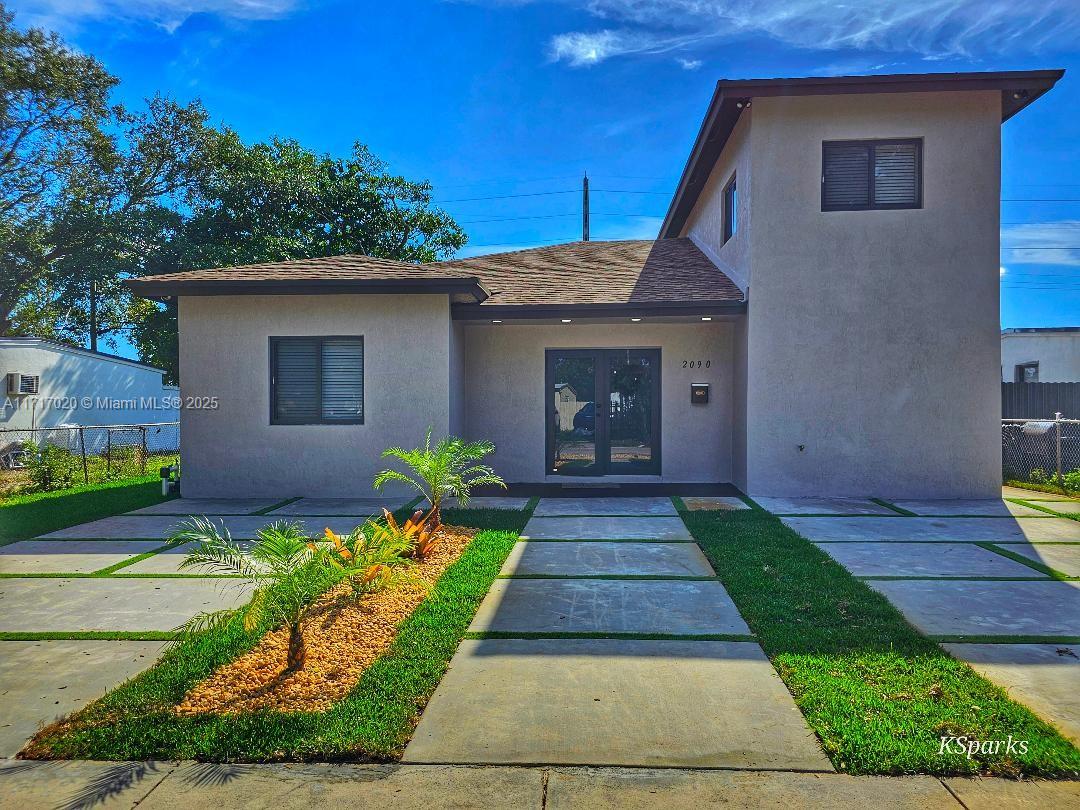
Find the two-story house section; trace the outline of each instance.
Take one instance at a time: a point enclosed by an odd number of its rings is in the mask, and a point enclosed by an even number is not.
[[[904,497],[995,497],[1000,489],[999,224],[1001,124],[1054,86],[1062,71],[1009,72],[719,81],[656,241],[583,242],[420,265],[355,255],[171,274],[129,282],[142,296],[178,299],[183,395],[215,397],[219,407],[182,413],[185,495],[352,495],[367,488],[387,445],[414,445],[426,430],[494,441],[496,470],[523,491],[587,483],[651,485],[657,489],[730,483],[753,495],[834,495]]]

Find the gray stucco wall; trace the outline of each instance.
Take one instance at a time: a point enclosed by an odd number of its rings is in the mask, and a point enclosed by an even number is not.
[[[1080,382],[1080,333],[1074,332],[1055,333],[1019,333],[1003,334],[1000,339],[1002,381],[1013,383],[1016,365],[1035,361],[1039,362],[1039,382]]]
[[[449,303],[446,295],[377,296],[379,295],[185,297],[179,303],[181,380],[183,396],[218,396],[217,410],[184,410],[181,415],[182,493],[191,497],[296,496],[346,497],[370,495],[372,477],[386,465],[378,454],[390,445],[417,446],[430,425],[438,438],[449,431]],[[361,425],[269,425],[269,336],[363,335],[365,342],[365,423]]]
[[[998,92],[938,93],[754,99],[751,149],[753,184],[753,284],[749,299],[746,486],[751,494],[990,497],[1000,493],[998,235],[1000,143],[1000,100]],[[923,137],[924,208],[918,210],[831,212],[820,211],[821,142],[828,139]]]
[[[545,477],[545,350],[551,348],[661,348],[662,480],[676,482],[711,482],[731,480],[733,381],[732,359],[733,325],[730,321],[693,324],[466,325],[464,332],[467,360],[466,394],[467,432],[472,439],[485,438],[495,442],[496,452],[491,464],[509,482],[566,481],[566,477]],[[690,405],[690,382],[705,382],[711,385],[709,405]],[[710,368],[682,369],[683,360],[711,360]]]
[[[687,236],[746,293],[751,280],[751,224],[753,219],[751,156],[752,145],[750,135],[753,108],[741,115],[724,150],[710,174],[699,200],[689,217],[681,235]],[[724,219],[723,190],[734,175],[737,179],[737,230],[727,242],[723,242],[723,223]]]

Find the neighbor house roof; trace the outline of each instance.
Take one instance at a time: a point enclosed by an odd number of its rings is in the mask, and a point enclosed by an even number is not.
[[[825,96],[829,95],[994,90],[1001,93],[1001,118],[1005,121],[1052,88],[1064,74],[1063,70],[1016,71],[916,74],[890,74],[853,76],[719,80],[660,231],[660,238],[679,236],[716,162],[748,102],[755,98],[781,96]]]
[[[137,294],[158,298],[181,295],[263,294],[367,292],[371,293],[450,292],[457,317],[542,316],[546,310],[596,316],[633,310],[676,314],[687,306],[703,311],[739,309],[745,300],[740,289],[686,237],[666,240],[604,241],[579,242],[421,265],[353,255],[174,273],[128,280],[129,285]]]
[[[72,346],[55,340],[30,336],[12,336],[10,337],[0,337],[0,349],[34,348],[88,357],[144,369],[162,374],[166,373],[164,369],[153,366],[131,359],[82,347]]]

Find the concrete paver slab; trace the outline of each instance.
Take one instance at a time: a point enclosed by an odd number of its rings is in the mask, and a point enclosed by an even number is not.
[[[122,569],[117,573],[124,574],[182,574],[198,576],[221,576],[222,574],[210,572],[204,569],[191,568],[183,569],[179,567],[196,543],[188,543],[182,545],[169,548]],[[254,543],[241,541],[237,544],[243,548],[249,548]],[[65,542],[78,542],[76,541],[61,541]]]
[[[129,810],[150,793],[175,767],[174,763],[74,761],[34,761],[0,760],[0,795],[8,806],[22,810]]]
[[[851,543],[824,543],[819,546],[856,576],[918,576],[937,577],[952,576],[993,577],[1004,576],[1033,577],[1042,576],[1036,570],[976,545],[968,543]]]
[[[557,542],[530,541],[517,543],[500,572],[508,575],[539,574],[578,576],[602,575],[713,576],[714,571],[697,545],[690,543],[653,543]]]
[[[917,629],[928,635],[1080,635],[1080,583],[1056,581],[949,581],[902,580],[898,581],[869,581],[870,586],[885,595]]]
[[[1050,542],[1080,542],[1080,522],[1064,518],[991,518],[987,517],[965,518],[897,517],[785,517],[783,522],[803,536],[815,542],[889,541],[956,542],[990,541],[999,543]]]
[[[957,796],[967,810],[993,810],[1030,808],[1034,810],[1044,810],[1048,808],[1063,808],[1080,806],[1080,781],[1025,780],[1021,781],[1004,779],[951,777],[944,780],[949,789]]]
[[[826,807],[841,810],[863,810],[882,807],[916,810],[960,807],[937,778],[926,776],[912,776],[899,779],[886,777],[857,777],[841,774],[793,772],[756,772],[721,770],[641,769],[560,769],[552,773],[548,783],[546,807],[550,810],[594,810],[600,808],[626,810],[659,810],[663,808],[797,808]]]
[[[1033,508],[1001,499],[955,499],[953,500],[904,500],[890,501],[896,506],[921,516],[967,516],[971,515],[1005,517],[1015,516],[1026,517],[1037,517],[1046,516],[1046,513]]]
[[[541,499],[534,513],[538,517],[571,515],[576,516],[592,515],[621,516],[677,515],[677,513],[670,498],[662,497],[599,497],[579,498],[557,497]]]
[[[125,513],[129,515],[194,515],[207,514],[224,515],[228,514],[245,515],[264,509],[282,501],[285,498],[253,498],[231,499],[203,498],[177,498]]]
[[[41,540],[27,540],[0,547],[0,573],[9,574],[44,573],[91,573],[161,547],[161,541],[128,541],[106,540],[95,541]]]
[[[394,511],[412,501],[411,497],[374,497],[367,497],[343,499],[327,498],[302,498],[272,511],[268,514],[275,516],[301,516],[305,515],[316,516],[360,516],[381,515],[384,508]]]
[[[533,516],[526,526],[522,536],[528,539],[603,540],[650,540],[662,542],[691,542],[692,538],[682,520],[677,517],[537,517]]]
[[[468,504],[466,508],[475,509],[500,509],[520,511],[525,509],[530,499],[522,497],[480,496],[476,496],[469,499]],[[451,501],[448,506],[457,507],[457,501]]]
[[[708,510],[715,511],[726,511],[750,509],[749,505],[740,498],[731,496],[701,497],[690,496],[681,498],[686,508],[692,511]]]
[[[677,581],[576,579],[556,580],[503,579],[496,580],[470,625],[470,631],[533,632],[623,632],[679,634],[749,634],[749,630],[723,586],[718,581]]]
[[[154,663],[164,645],[161,641],[0,641],[0,695],[4,705],[0,716],[0,757],[13,757],[40,727],[86,705],[106,692]],[[7,795],[4,783],[0,779],[0,795]]]
[[[1032,501],[1044,509],[1049,509],[1059,514],[1066,515],[1080,515],[1080,501]]]
[[[1042,500],[1057,501],[1068,500],[1067,496],[1054,493],[1044,492],[1009,486],[1002,486],[1002,496],[1012,498],[1021,498],[1025,500]]]
[[[105,518],[70,527],[44,535],[38,539],[89,538],[116,539],[167,538],[177,530],[185,518],[172,516],[129,516],[125,515]],[[362,514],[353,516],[325,517],[303,517],[284,515],[244,516],[228,516],[206,515],[215,525],[227,527],[235,539],[253,539],[260,528],[276,521],[284,520],[303,524],[311,536],[321,535],[326,526],[339,533],[348,533],[369,516]]]
[[[774,767],[799,770],[832,770],[792,699],[758,645],[745,642],[503,639],[462,642],[404,754],[405,762],[592,764],[715,767]]]
[[[1019,554],[1056,570],[1069,576],[1080,576],[1080,544],[1015,544],[1008,547],[1009,551]]]
[[[799,498],[769,497],[755,497],[754,500],[763,508],[775,514],[790,514],[881,515],[896,515],[896,511],[864,498],[813,497]]]
[[[982,675],[1007,691],[1011,697],[1028,706],[1044,719],[1056,726],[1076,744],[1080,739],[1080,646],[1024,644],[944,644],[945,648],[955,657],[966,662]]]
[[[239,580],[189,579],[164,579],[153,581],[141,579],[99,578],[66,579],[52,578],[0,579],[0,632],[95,631],[171,631],[199,612],[236,607],[249,597]]]

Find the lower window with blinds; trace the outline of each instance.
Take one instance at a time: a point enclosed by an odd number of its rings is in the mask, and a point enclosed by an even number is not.
[[[270,424],[362,424],[364,420],[364,342],[362,336],[329,336],[325,337],[270,337]]]

